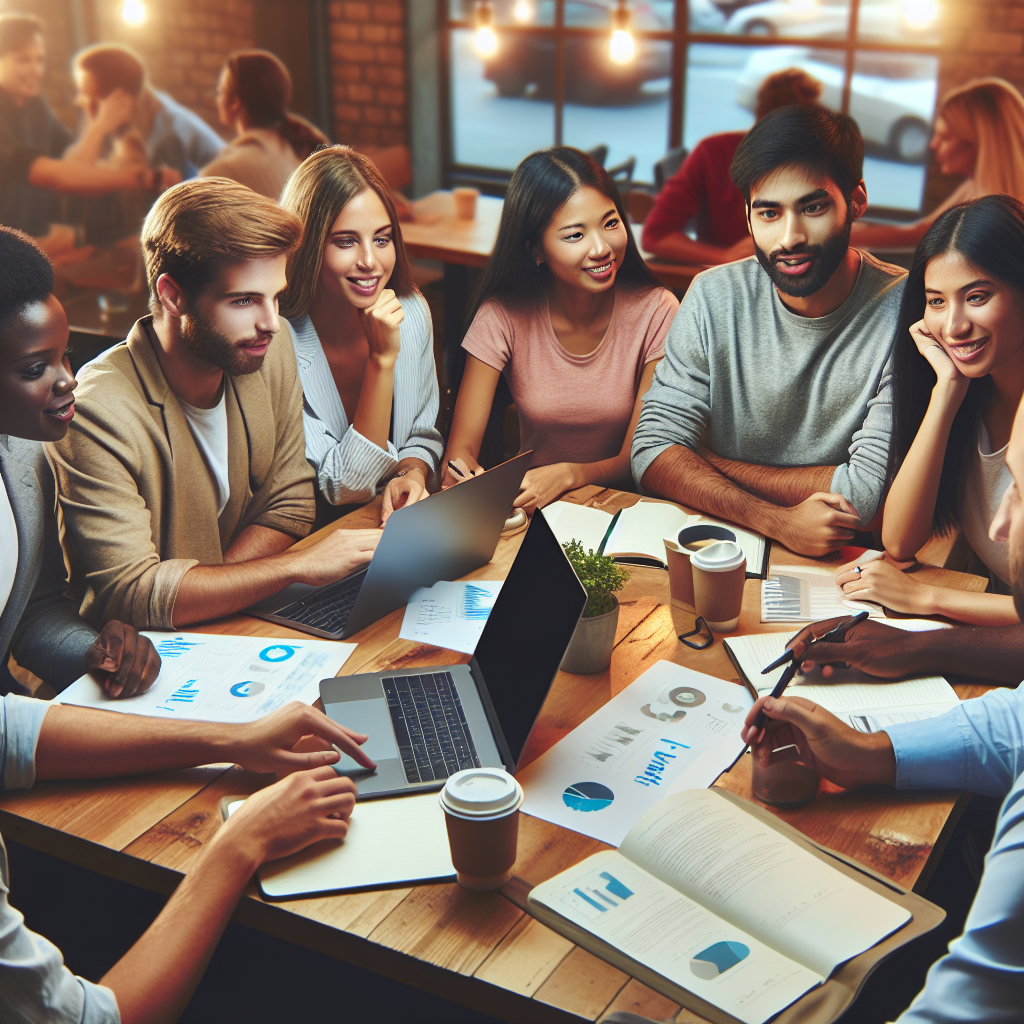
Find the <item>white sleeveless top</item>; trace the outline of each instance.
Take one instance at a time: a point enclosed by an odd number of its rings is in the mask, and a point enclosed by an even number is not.
[[[989,540],[989,529],[1007,488],[1013,481],[1005,462],[1006,446],[995,452],[991,451],[991,440],[984,424],[979,418],[977,448],[970,461],[966,485],[963,494],[961,513],[961,530],[973,550],[995,576],[1009,586],[1008,543]]]

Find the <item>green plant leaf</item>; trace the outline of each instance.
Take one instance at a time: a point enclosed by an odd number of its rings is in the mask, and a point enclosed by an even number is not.
[[[594,617],[612,611],[617,600],[612,596],[614,592],[620,590],[629,577],[629,573],[615,562],[612,557],[595,553],[591,548],[588,552],[576,538],[563,544],[563,548],[588,596],[587,604],[582,617]]]

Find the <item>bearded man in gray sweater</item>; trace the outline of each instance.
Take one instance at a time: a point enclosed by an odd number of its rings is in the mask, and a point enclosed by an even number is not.
[[[868,207],[862,174],[863,142],[854,120],[816,105],[782,108],[759,121],[739,145],[730,173],[745,198],[755,257],[710,269],[694,278],[675,318],[634,435],[631,470],[643,490],[763,533],[801,554],[818,557],[848,544],[855,531],[869,528],[882,507],[891,425],[889,356],[906,272],[849,246],[851,225]]]

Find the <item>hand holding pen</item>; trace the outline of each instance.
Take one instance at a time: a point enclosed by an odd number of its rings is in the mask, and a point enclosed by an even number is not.
[[[868,618],[869,612],[863,611],[847,619],[842,621],[819,637],[814,637],[806,646],[799,662],[793,648],[790,648],[762,670],[762,675],[768,674],[783,665],[788,665],[771,692],[771,698],[779,699],[799,669],[804,656],[818,643],[842,643],[848,631]],[[762,729],[767,724],[767,717],[763,709],[758,714],[753,724],[755,729]]]

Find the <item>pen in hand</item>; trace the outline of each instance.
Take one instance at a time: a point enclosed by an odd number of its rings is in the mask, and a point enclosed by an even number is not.
[[[465,479],[465,474],[456,466],[452,460],[448,460],[447,465],[448,469],[455,475],[461,479]]]
[[[772,671],[788,661],[788,666],[771,692],[771,698],[779,699],[799,669],[799,664],[792,649],[788,649],[784,654],[762,670],[762,675]],[[805,646],[804,655],[817,643],[828,642],[844,642],[846,634],[852,627],[868,619],[869,612],[863,611],[836,625],[820,637],[815,638]],[[763,708],[756,717],[753,726],[756,730],[763,729],[769,720]]]

